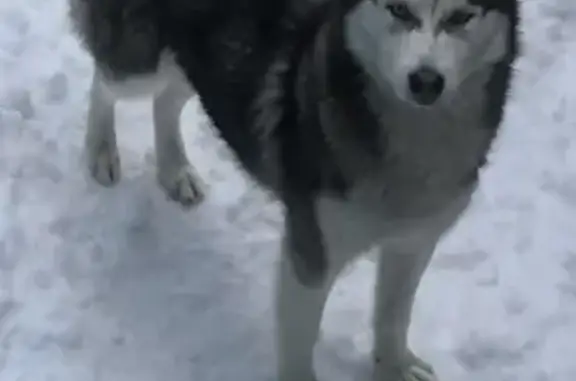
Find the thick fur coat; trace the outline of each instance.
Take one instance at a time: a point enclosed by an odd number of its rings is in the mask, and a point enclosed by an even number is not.
[[[70,0],[73,24],[96,65],[86,139],[89,166],[95,179],[104,185],[113,185],[119,178],[120,166],[114,131],[113,104],[116,96],[150,91],[154,96],[155,139],[159,182],[171,198],[187,207],[201,201],[202,191],[184,150],[177,120],[184,104],[195,91],[213,124],[247,172],[282,201],[287,211],[277,299],[279,367],[279,381],[314,381],[311,357],[323,306],[332,285],[342,268],[360,253],[376,245],[381,251],[377,275],[375,321],[375,381],[433,381],[434,371],[408,348],[407,335],[415,292],[436,244],[464,212],[477,185],[478,176],[502,121],[518,47],[519,3],[515,0],[189,0]]]

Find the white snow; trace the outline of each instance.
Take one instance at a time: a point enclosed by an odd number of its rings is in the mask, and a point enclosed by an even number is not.
[[[194,100],[183,116],[188,151],[199,172],[210,185],[209,199],[198,209],[186,213],[167,201],[155,183],[149,106],[145,101],[120,108],[118,129],[124,177],[116,189],[101,188],[86,178],[82,160],[82,146],[91,64],[69,32],[65,0],[0,1],[0,381],[226,381],[274,381],[272,290],[280,217],[277,209],[238,172],[223,144],[215,138]],[[565,0],[526,0],[523,11],[524,48],[506,120],[472,207],[454,231],[442,243],[419,291],[412,333],[413,346],[435,364],[442,381],[576,381],[576,106],[576,2]],[[370,380],[372,262],[363,259],[340,281],[329,302],[316,361],[322,380],[353,381]]]

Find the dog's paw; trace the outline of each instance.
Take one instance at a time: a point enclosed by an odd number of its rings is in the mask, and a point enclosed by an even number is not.
[[[165,191],[168,197],[172,200],[180,204],[185,208],[190,208],[200,203],[204,199],[204,195],[200,180],[190,167],[186,166],[177,171],[172,172],[168,175],[164,173],[159,173],[159,182],[161,186]]]
[[[97,149],[88,150],[88,164],[90,173],[94,180],[103,186],[109,187],[115,185],[119,180],[121,176],[121,168],[119,155],[117,147],[115,143],[108,143],[100,145]]]
[[[402,381],[438,381],[438,380],[431,365],[425,362],[420,359],[416,359],[418,360],[414,362],[405,367],[402,375],[400,379]]]
[[[310,376],[305,378],[298,377],[294,377],[288,378],[282,377],[277,380],[282,381],[318,381],[318,379],[314,376]]]
[[[432,366],[411,352],[407,356],[406,360],[399,365],[392,365],[388,363],[376,360],[376,365],[374,381],[438,381]]]
[[[303,374],[300,372],[296,373],[292,372],[280,373],[278,377],[277,378],[278,381],[318,381],[318,380],[315,376],[312,371],[310,372],[305,372],[307,373]]]

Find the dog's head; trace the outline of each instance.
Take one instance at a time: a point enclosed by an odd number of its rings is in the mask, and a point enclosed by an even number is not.
[[[344,31],[347,46],[367,73],[387,87],[392,89],[399,98],[424,106],[431,106],[444,97],[454,95],[462,83],[471,75],[479,70],[509,59],[515,54],[515,30],[518,12],[517,0],[363,0],[349,12],[344,21]]]

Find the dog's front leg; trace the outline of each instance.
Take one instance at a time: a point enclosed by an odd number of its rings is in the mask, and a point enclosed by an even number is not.
[[[331,284],[326,251],[322,234],[314,208],[313,199],[298,192],[292,192],[285,190],[284,199],[286,210],[284,235],[279,269],[276,302],[278,361],[278,381],[316,381],[313,366],[313,350],[318,337],[323,309],[330,290]]]
[[[276,302],[276,319],[278,366],[278,381],[316,381],[313,366],[313,351],[319,335],[322,314],[326,300],[330,290],[331,282],[324,282],[321,287],[310,288],[303,285],[299,278],[295,273],[292,262],[291,246],[285,237],[279,267]]]
[[[427,235],[395,243],[383,248],[379,260],[377,275],[374,324],[375,338],[374,356],[375,360],[375,381],[437,381],[432,367],[420,359],[410,350],[407,341],[412,309],[417,288],[434,250],[438,237]]]
[[[284,201],[286,209],[285,215],[286,239],[290,249],[287,253],[292,264],[295,275],[300,283],[304,286],[313,288],[322,286],[328,271],[328,261],[324,244],[324,240],[315,210],[313,196],[301,194],[298,192],[286,191],[284,195]]]

